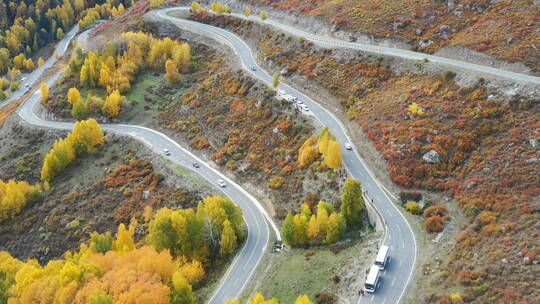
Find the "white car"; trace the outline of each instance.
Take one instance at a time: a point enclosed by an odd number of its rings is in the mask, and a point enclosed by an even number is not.
[[[303,101],[302,100],[298,100],[295,102],[299,105],[303,104]]]
[[[309,107],[307,105],[303,105],[302,108],[304,111],[309,111]]]
[[[346,144],[344,145],[347,151],[348,150],[352,150],[352,146],[348,143],[344,143]]]
[[[163,149],[163,151],[166,156],[170,156],[171,154],[171,152],[167,149]]]
[[[226,184],[222,179],[218,179],[217,181],[218,185],[222,188],[226,187]]]
[[[29,85],[28,83],[24,85],[27,89],[28,88],[30,87],[30,83]]]

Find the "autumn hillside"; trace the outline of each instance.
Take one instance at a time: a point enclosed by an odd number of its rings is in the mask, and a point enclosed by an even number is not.
[[[436,76],[409,74],[396,75],[387,67],[387,63],[376,59],[345,56],[331,50],[315,48],[308,42],[291,38],[267,27],[233,18],[196,15],[194,19],[230,29],[243,36],[252,38],[259,55],[270,62],[269,68],[283,72],[285,78],[331,94],[335,98],[319,101],[330,106],[339,106],[349,123],[360,126],[386,163],[390,179],[403,189],[402,202],[421,201],[422,195],[408,194],[407,189],[439,195],[438,199],[424,202],[423,209],[408,203],[409,212],[423,216],[426,230],[439,232],[451,225],[457,216],[447,212],[455,203],[467,220],[459,229],[450,253],[438,271],[423,277],[417,282],[422,303],[450,303],[449,290],[455,290],[467,301],[475,303],[535,303],[540,295],[533,278],[539,260],[538,233],[534,228],[538,219],[539,177],[538,173],[540,108],[538,99],[524,97],[510,98],[488,90],[480,81],[470,87],[460,87],[453,80],[454,74],[450,72]],[[256,34],[262,32],[267,33],[261,37]]]
[[[410,43],[411,49],[429,53],[435,52],[446,46],[462,46],[478,52],[484,53],[508,62],[522,62],[536,72],[540,72],[540,33],[537,29],[540,25],[540,2],[531,0],[503,1],[474,0],[452,1],[404,0],[369,1],[365,0],[337,0],[309,1],[287,0],[283,1],[265,0],[245,0],[249,4],[267,5],[282,9],[295,11],[307,16],[317,16],[324,20],[336,30],[344,30],[368,35],[377,38],[392,38]]]

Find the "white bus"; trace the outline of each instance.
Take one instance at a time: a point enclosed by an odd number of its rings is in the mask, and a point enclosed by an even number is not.
[[[366,291],[372,293],[374,293],[376,289],[379,285],[380,281],[379,282],[380,276],[380,270],[379,266],[375,265],[372,265],[370,269],[364,285]]]
[[[390,258],[389,255],[389,247],[384,245],[382,245],[378,253],[375,261],[375,265],[379,266],[380,270],[384,270]]]

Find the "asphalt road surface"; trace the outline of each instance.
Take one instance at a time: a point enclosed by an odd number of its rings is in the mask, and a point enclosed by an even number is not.
[[[387,226],[384,243],[390,247],[390,253],[391,261],[382,275],[381,285],[375,294],[367,294],[363,297],[359,297],[358,303],[399,303],[407,287],[415,265],[417,248],[414,235],[404,216],[392,202],[388,195],[374,177],[358,154],[354,151],[349,151],[344,148],[345,143],[351,143],[345,128],[335,116],[320,105],[302,93],[282,82],[277,88],[291,95],[296,97],[309,107],[309,111],[302,111],[315,116],[323,126],[328,126],[331,132],[342,145],[343,159],[345,165],[352,177],[362,182],[362,188],[368,191],[368,196],[373,199],[374,205],[383,218]],[[186,29],[209,35],[212,38],[221,40],[225,39],[227,43],[239,57],[243,68],[257,78],[271,86],[273,82],[273,77],[257,65],[253,53],[247,44],[238,36],[224,29],[183,19],[173,17],[167,14],[179,8],[166,8],[151,12],[157,17],[168,20],[182,29]],[[365,277],[365,273],[357,275]]]
[[[238,297],[254,272],[265,253],[270,237],[269,224],[276,235],[276,239],[280,240],[281,236],[277,226],[257,200],[241,187],[163,134],[144,127],[128,125],[116,125],[102,124],[101,128],[106,131],[130,136],[142,142],[157,153],[161,154],[172,162],[194,171],[215,186],[242,208],[248,232],[246,242],[229,267],[220,284],[209,302],[213,304],[222,303],[229,299]],[[73,123],[65,122],[48,121],[36,116],[35,110],[41,99],[40,89],[37,89],[18,109],[19,116],[30,124],[46,128],[72,130]],[[23,95],[42,76],[44,68],[33,72],[25,81],[30,87],[22,86],[20,90],[2,105],[6,104]],[[70,41],[78,31],[75,27],[59,44],[57,48],[61,54],[65,52]],[[45,82],[52,87],[57,79],[64,73],[60,72]],[[226,187],[220,187],[216,184],[218,179],[222,179],[226,183]],[[79,42],[83,42],[89,36],[86,31],[80,37]],[[50,58],[47,67],[52,66],[57,60]],[[164,148],[171,152],[170,156],[164,155]],[[193,166],[194,161],[199,163],[199,169]]]
[[[228,15],[261,23],[270,25],[285,32],[297,37],[302,37],[319,45],[332,48],[348,48],[363,51],[370,53],[396,57],[423,62],[427,59],[430,62],[445,66],[452,67],[459,70],[467,70],[494,76],[505,79],[509,79],[531,83],[540,84],[540,77],[523,74],[509,71],[492,67],[457,60],[413,51],[370,44],[357,42],[350,42],[330,37],[317,35],[271,19],[262,20],[258,15],[252,15],[247,18],[244,14],[232,13]],[[180,7],[179,9],[185,10],[190,8]]]
[[[26,79],[21,82],[20,87],[7,98],[4,101],[0,102],[0,109],[13,101],[18,99],[26,93],[29,89],[29,87],[33,86],[36,81],[42,76],[44,71],[53,66],[57,61],[56,57],[53,55],[40,67],[34,69],[31,73],[21,75]],[[69,45],[69,43],[78,32],[78,26],[76,26],[66,34],[63,39],[59,41],[59,42],[55,48],[55,52],[63,56]]]

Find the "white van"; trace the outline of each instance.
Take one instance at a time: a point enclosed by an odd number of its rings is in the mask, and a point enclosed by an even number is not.
[[[382,245],[378,253],[375,261],[375,265],[377,265],[380,269],[381,271],[385,269],[386,265],[390,259],[389,254],[389,247],[384,245]]]
[[[367,292],[374,293],[377,288],[380,284],[380,270],[379,266],[373,264],[370,268],[368,275],[366,279],[364,287]]]

